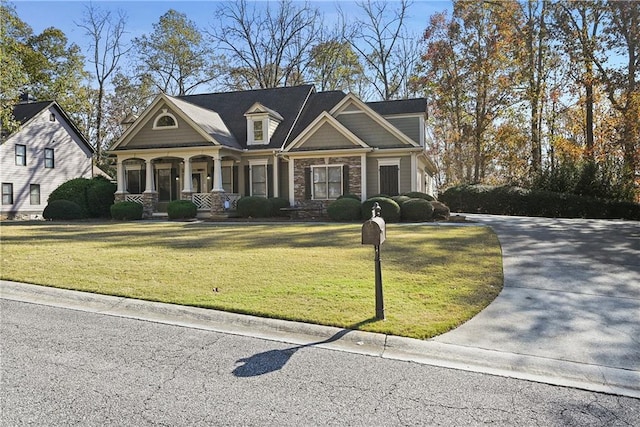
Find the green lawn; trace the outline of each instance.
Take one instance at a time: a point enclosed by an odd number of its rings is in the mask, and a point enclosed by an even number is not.
[[[235,224],[192,222],[139,222],[64,223],[50,222],[5,222],[0,226],[1,242],[2,279],[171,303],[209,308],[419,338],[432,337],[458,326],[479,312],[497,296],[503,284],[501,252],[496,235],[486,227],[387,224],[387,241],[381,247],[382,268],[386,321],[375,321],[374,247],[360,245],[361,224],[255,224],[251,223]]]

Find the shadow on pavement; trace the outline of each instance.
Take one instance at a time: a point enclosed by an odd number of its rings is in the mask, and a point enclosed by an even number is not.
[[[350,326],[342,330],[325,340],[280,350],[271,350],[253,355],[249,357],[240,359],[236,363],[243,363],[232,371],[233,375],[241,378],[258,376],[277,371],[283,368],[289,360],[298,350],[303,348],[326,344],[337,341],[350,332],[357,329],[361,326],[377,321],[377,318],[371,318]]]

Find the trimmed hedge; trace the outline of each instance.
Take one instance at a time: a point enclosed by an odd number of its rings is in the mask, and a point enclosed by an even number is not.
[[[420,192],[408,192],[403,194],[403,196],[406,196],[410,198],[417,198],[424,199],[428,201],[435,201],[436,199],[432,196],[428,194]]]
[[[75,220],[84,218],[84,214],[81,207],[77,203],[67,200],[62,199],[58,200],[54,200],[48,203],[43,212],[43,217],[48,220]]]
[[[281,198],[277,197],[273,197],[268,199],[271,204],[270,216],[274,217],[278,217],[287,216],[280,208],[286,208],[290,207],[290,203],[289,203],[288,199]]]
[[[423,222],[432,220],[434,208],[428,200],[420,198],[412,198],[402,203],[401,208],[401,216],[403,221],[416,222]]]
[[[114,202],[114,195],[117,188],[115,184],[103,178],[94,178],[93,183],[86,189],[86,195],[87,205],[90,217],[99,218],[108,218],[110,215],[110,208]]]
[[[272,204],[267,198],[256,196],[247,196],[239,199],[237,203],[237,214],[243,218],[268,218],[271,214],[272,208]]]
[[[142,219],[143,215],[143,206],[139,203],[128,201],[124,201],[113,204],[110,208],[110,212],[113,219],[118,220],[138,220]]]
[[[355,221],[361,219],[361,205],[360,201],[349,197],[344,197],[346,198],[338,199],[327,206],[327,213],[329,218],[335,221]]]
[[[440,195],[440,200],[447,204],[452,211],[462,212],[528,216],[572,218],[620,218],[634,220],[640,220],[640,204],[618,201],[606,200],[566,193],[558,193],[541,190],[529,190],[517,187],[505,186],[498,187],[479,185],[463,185],[449,188]]]
[[[441,202],[437,201],[431,201],[430,203],[434,209],[433,212],[433,220],[449,220],[450,216],[450,210],[448,206]]]
[[[372,197],[362,203],[361,210],[362,218],[367,219],[371,218],[371,213],[374,203],[378,202],[381,208],[381,217],[388,223],[395,222],[399,222],[401,218],[401,210],[399,205],[393,200],[387,197]]]
[[[110,213],[110,207],[113,203],[116,186],[105,178],[98,176],[91,179],[83,178],[76,178],[63,183],[50,194],[48,200],[49,203],[56,200],[67,200],[76,203],[81,209],[83,217],[108,217]]]
[[[188,200],[175,200],[170,202],[167,206],[167,212],[169,220],[182,219],[191,219],[197,217],[197,207],[192,201]]]

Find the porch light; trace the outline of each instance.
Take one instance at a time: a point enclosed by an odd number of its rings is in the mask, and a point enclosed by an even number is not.
[[[175,180],[178,181],[180,179],[179,176],[176,176]]]
[[[206,179],[209,180],[211,179],[211,176],[209,175],[208,174]]]

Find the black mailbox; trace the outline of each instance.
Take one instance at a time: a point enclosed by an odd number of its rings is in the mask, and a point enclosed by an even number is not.
[[[368,244],[372,245],[377,246],[381,245],[385,240],[386,236],[385,225],[385,221],[380,217],[374,217],[365,222],[362,227],[362,244],[364,245]]]

